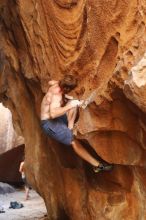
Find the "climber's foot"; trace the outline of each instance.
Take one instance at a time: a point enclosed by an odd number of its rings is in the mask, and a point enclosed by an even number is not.
[[[99,166],[94,166],[93,169],[94,172],[97,173],[101,171],[108,171],[112,170],[113,166],[112,164],[104,163],[100,163]]]

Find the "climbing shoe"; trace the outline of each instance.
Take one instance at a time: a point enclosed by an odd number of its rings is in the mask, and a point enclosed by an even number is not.
[[[104,163],[105,164],[101,163],[100,162],[99,166],[94,166],[93,169],[94,172],[97,173],[101,171],[108,171],[112,170],[113,166],[112,164]]]

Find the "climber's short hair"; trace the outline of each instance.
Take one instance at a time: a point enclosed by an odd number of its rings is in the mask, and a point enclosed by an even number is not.
[[[62,80],[60,80],[59,85],[64,92],[67,93],[74,89],[77,85],[77,79],[74,75],[70,74],[66,74]]]

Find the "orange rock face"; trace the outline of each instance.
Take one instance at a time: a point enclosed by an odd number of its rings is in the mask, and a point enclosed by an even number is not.
[[[26,166],[27,176],[32,185],[43,197],[47,206],[49,219],[96,220],[130,220],[145,219],[146,213],[145,209],[146,161],[146,136],[145,93],[145,66],[144,62],[146,45],[146,4],[144,0],[139,1],[107,0],[90,1],[80,0],[54,0],[50,1],[2,0],[0,4],[0,94],[1,102],[11,110],[16,130],[25,138]],[[95,175],[92,171],[91,167],[79,158],[70,147],[63,146],[45,137],[41,130],[39,120],[41,100],[47,88],[48,79],[60,79],[68,72],[74,74],[78,79],[78,86],[72,95],[84,100],[94,93],[93,101],[85,110],[81,109],[79,119],[77,123],[77,137],[86,148],[94,155],[100,157],[104,160],[114,164],[113,170],[109,172],[102,172]]]

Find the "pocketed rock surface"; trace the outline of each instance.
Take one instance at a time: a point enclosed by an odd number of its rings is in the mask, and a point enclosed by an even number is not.
[[[121,0],[54,0],[50,1],[40,0],[16,0],[1,0],[0,8],[0,101],[12,111],[15,130],[25,138],[26,165],[26,174],[30,183],[43,197],[46,205],[49,219],[54,220],[60,219],[83,220],[139,220],[145,219],[146,213],[146,125],[146,111],[145,68],[146,34],[146,2],[142,0],[125,1]],[[47,89],[48,79],[60,80],[65,73],[72,73],[78,80],[78,86],[72,94],[78,99],[86,99],[92,94],[92,103],[84,110],[80,108],[79,119],[76,126],[78,139],[90,152],[108,162],[114,164],[113,170],[109,172],[102,172],[95,175],[89,165],[81,160],[73,151],[71,147],[64,146],[44,136],[40,127],[40,107],[41,101]]]

